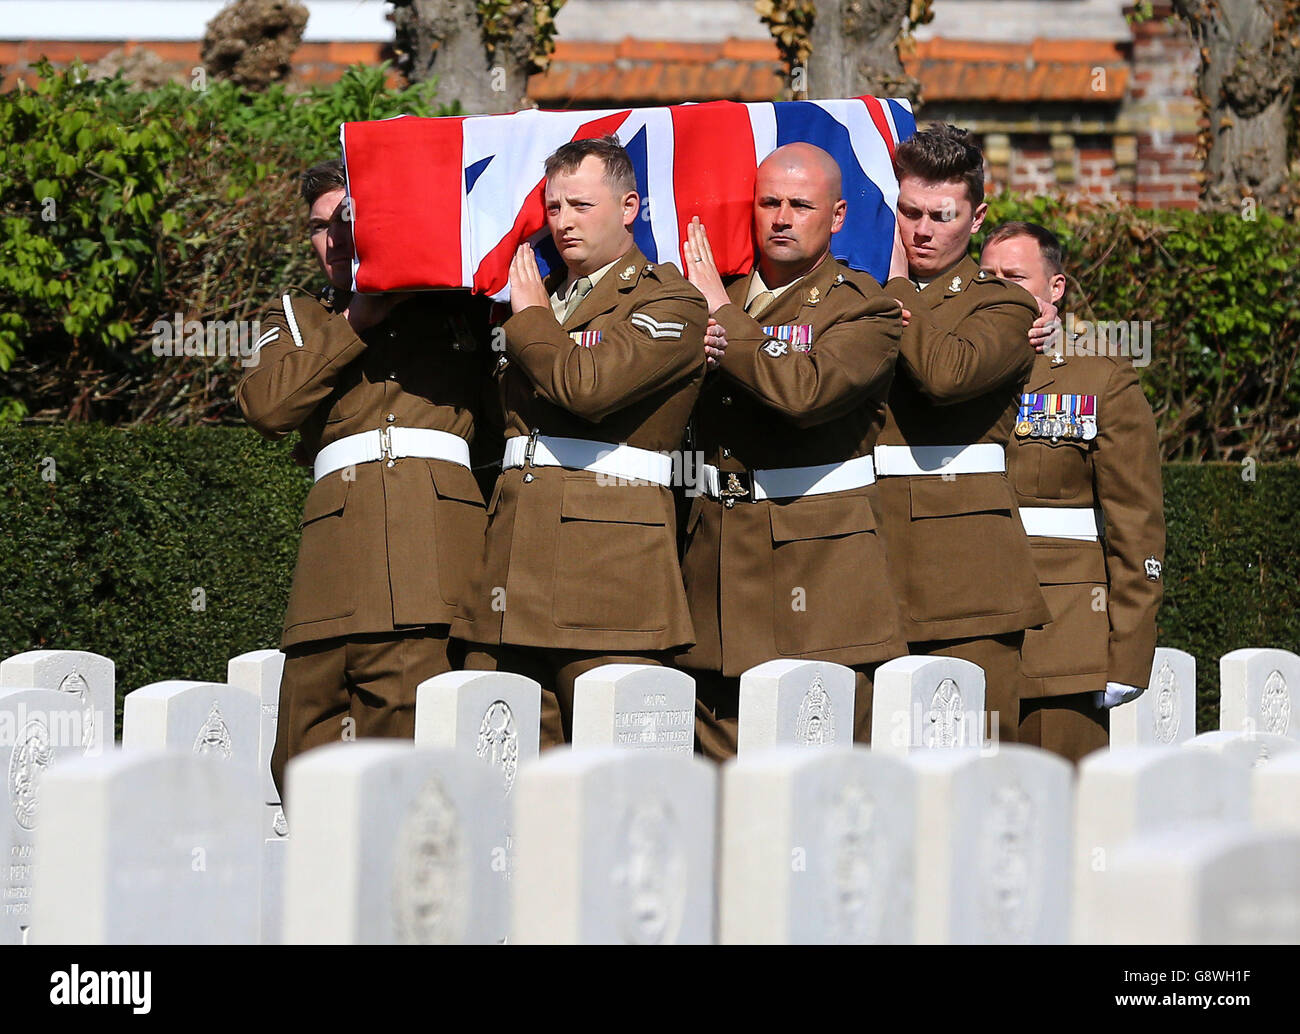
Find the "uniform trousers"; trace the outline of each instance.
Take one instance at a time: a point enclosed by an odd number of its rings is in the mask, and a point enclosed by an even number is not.
[[[1034,698],[1021,701],[1018,742],[1034,745],[1053,752],[1077,764],[1084,757],[1093,751],[1107,747],[1109,742],[1109,710],[1097,706],[1094,691]]]
[[[542,688],[540,745],[543,750],[569,742],[572,738],[574,683],[579,675],[605,664],[632,664],[667,666],[673,654],[668,651],[620,654],[503,644],[468,643],[464,666],[466,670],[503,671],[523,675],[539,683]]]
[[[276,738],[271,760],[272,775],[282,801],[286,800],[285,770],[289,760],[312,747],[363,737],[414,738],[416,687],[424,680],[458,668],[464,645],[448,638],[447,626],[443,625],[339,637],[288,646],[280,691]]]
[[[721,762],[737,755],[739,676],[726,676],[719,672],[682,668],[696,683],[695,750],[710,760]],[[862,743],[870,742],[871,706],[874,673],[879,663],[852,666],[855,673],[855,716],[852,740]]]

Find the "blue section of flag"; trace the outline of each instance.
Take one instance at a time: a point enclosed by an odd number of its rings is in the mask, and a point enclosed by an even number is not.
[[[835,159],[841,170],[844,196],[848,203],[844,226],[831,240],[831,253],[852,268],[868,272],[882,283],[887,279],[894,235],[894,217],[880,190],[861,167],[854,152],[847,128],[815,103],[797,102],[774,102],[777,146],[800,141],[811,143],[825,150]]]
[[[474,185],[478,178],[486,169],[495,156],[491,155],[469,165],[465,170],[465,189],[467,196],[472,190]]]
[[[641,209],[633,225],[634,243],[651,262],[658,262],[657,249],[650,220],[642,217],[648,210],[647,126],[643,126],[625,146],[635,171],[637,192],[641,200]]]
[[[916,127],[915,118],[906,106],[895,100],[888,99],[885,101],[889,106],[898,135],[898,143],[902,142],[916,133]]]

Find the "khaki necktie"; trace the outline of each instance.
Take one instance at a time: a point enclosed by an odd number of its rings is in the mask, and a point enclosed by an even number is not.
[[[590,278],[585,276],[578,279],[572,287],[566,300],[560,323],[566,322],[576,310],[585,296],[592,289],[592,282]]]
[[[746,307],[746,312],[750,315],[756,318],[760,317],[765,310],[775,301],[775,296],[773,292],[769,291],[763,291],[755,297]]]

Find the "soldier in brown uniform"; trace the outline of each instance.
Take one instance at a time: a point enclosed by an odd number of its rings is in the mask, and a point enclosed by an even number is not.
[[[1053,613],[1046,627],[1027,631],[1021,653],[1026,687],[1020,710],[1019,741],[1038,745],[1076,761],[1108,743],[1108,708],[1140,695],[1148,683],[1156,642],[1156,615],[1162,596],[1161,572],[1165,539],[1161,477],[1155,421],[1128,356],[1080,353],[1066,341],[1037,356],[1023,395],[1007,463],[1042,589]],[[980,257],[983,270],[1058,303],[1066,289],[1059,241],[1046,229],[1029,223],[1007,223],[989,234]]]
[[[778,147],[757,169],[753,227],[759,256],[755,269],[723,287],[703,226],[696,220],[689,227],[687,274],[705,296],[712,317],[708,341],[721,347],[720,372],[710,374],[695,413],[693,443],[703,454],[702,491],[689,513],[683,571],[698,643],[678,660],[697,683],[696,732],[701,752],[717,761],[736,754],[739,675],[752,666],[783,657],[821,659],[854,666],[858,672],[857,718],[869,731],[870,675],[880,661],[906,653],[871,502],[875,492],[872,454],[899,345],[901,308],[870,275],[853,271],[830,256],[830,241],[847,216],[839,168],[828,153],[808,143]]]
[[[559,743],[571,736],[573,684],[578,674],[604,663],[662,663],[694,639],[677,560],[671,451],[678,450],[704,375],[703,332],[707,314],[703,298],[671,264],[651,264],[634,244],[631,227],[641,210],[630,159],[615,138],[572,141],[546,160],[546,206],[550,231],[566,266],[543,283],[531,248],[521,245],[509,272],[512,316],[504,325],[506,350],[497,367],[507,432],[503,470],[491,499],[483,570],[454,623],[455,634],[482,646],[467,655],[467,668],[515,671],[538,680],[543,691],[543,745]]]
[[[304,293],[286,292],[264,325],[256,361],[237,387],[237,398],[248,422],[271,440],[299,430],[296,458],[314,466],[315,483],[307,496],[301,523],[302,537],[281,643],[286,656],[271,772],[283,795],[286,761],[311,747],[357,736],[412,737],[417,683],[453,668],[447,628],[479,561],[485,520],[483,499],[469,468],[469,451],[483,382],[490,368],[485,307],[465,294],[367,296],[350,293],[351,242],[341,166],[336,162],[310,169],[303,179],[311,241],[331,284],[320,300]]]
[[[892,278],[884,288],[902,301],[907,322],[885,418],[875,453],[881,523],[910,653],[960,657],[982,666],[986,676],[986,710],[998,713],[997,736],[1013,742],[1018,732],[1019,650],[1025,629],[1045,623],[1051,616],[1037,584],[1029,548],[1005,471],[1005,449],[1012,434],[1020,393],[1033,361],[1025,340],[1039,315],[1039,305],[1025,289],[983,274],[968,253],[970,237],[984,219],[982,155],[961,129],[935,124],[898,146],[894,164],[900,183],[898,225],[909,268],[908,278]],[[889,721],[910,721],[910,716],[892,716]]]

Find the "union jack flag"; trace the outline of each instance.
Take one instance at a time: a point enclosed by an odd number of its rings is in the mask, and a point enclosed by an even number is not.
[[[697,214],[705,225],[722,274],[746,272],[753,265],[752,208],[756,165],[776,147],[801,140],[828,150],[840,166],[848,209],[844,227],[832,240],[832,254],[851,267],[885,280],[893,241],[897,187],[891,163],[895,146],[916,131],[907,101],[861,97],[856,99],[742,104],[728,101],[609,111],[523,111],[510,114],[432,118],[405,117],[343,124],[340,133],[354,224],[353,288],[368,292],[463,286],[499,299],[507,297],[508,263],[521,242],[533,243],[545,274],[560,263],[546,229],[543,165],[546,157],[566,141],[613,134],[625,145],[635,169],[642,210],[633,227],[636,244],[651,261],[670,261],[684,268],[681,247],[689,220]]]

